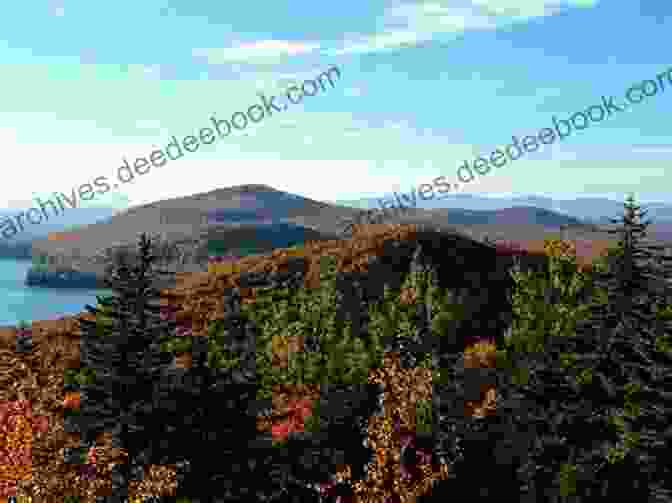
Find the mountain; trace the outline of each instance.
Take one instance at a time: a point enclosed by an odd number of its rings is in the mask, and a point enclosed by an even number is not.
[[[611,224],[609,218],[616,218],[623,213],[623,202],[601,197],[578,197],[574,199],[558,199],[534,195],[528,195],[497,197],[488,197],[469,194],[452,194],[439,200],[424,201],[418,198],[418,207],[432,212],[450,209],[459,211],[493,211],[510,210],[522,207],[533,207],[580,220],[588,225],[595,224],[602,226]],[[654,221],[649,228],[651,238],[663,241],[672,241],[672,203],[652,202],[639,204],[647,211],[646,217]],[[337,202],[346,206],[361,208],[379,208],[379,201],[375,198],[364,198],[357,200],[341,201]],[[521,215],[520,223],[532,220],[531,215],[535,214],[541,218],[540,223],[547,222],[540,214],[533,211],[528,218]],[[559,217],[549,215],[550,222],[557,222]],[[460,217],[455,218],[471,218],[468,216]]]
[[[68,254],[74,250],[82,256],[89,256],[102,248],[133,243],[138,233],[145,231],[162,234],[165,239],[178,241],[193,238],[212,226],[223,226],[274,224],[288,224],[315,229],[327,235],[336,235],[340,230],[339,220],[353,217],[358,211],[350,207],[327,203],[277,190],[266,185],[240,185],[182,197],[162,200],[126,209],[115,214],[116,210],[99,208],[73,209],[50,222],[30,228],[15,239],[30,235],[34,236],[33,245],[44,253]],[[583,227],[581,218],[534,205],[521,205],[501,208],[495,212],[472,209],[484,200],[489,204],[502,204],[502,200],[489,199],[463,194],[452,196],[459,208],[430,210],[422,208],[404,210],[391,217],[391,221],[409,222],[420,221],[440,226],[469,226],[480,225],[527,226],[557,229],[561,226]],[[89,224],[77,228],[77,240],[51,242],[45,239],[47,232],[62,231],[67,225],[71,227],[77,224]],[[552,206],[549,199],[536,197],[534,203]],[[445,203],[446,199],[440,201],[421,201],[420,204]],[[617,215],[621,207],[615,206],[609,216]],[[588,223],[584,230],[592,228]]]
[[[71,208],[56,215],[50,207],[45,205],[48,219],[35,224],[26,221],[25,214],[33,208],[0,209],[0,231],[7,229],[12,225],[16,226],[18,233],[8,238],[0,238],[0,247],[4,243],[28,243],[34,239],[45,238],[52,232],[60,232],[72,229],[76,227],[99,223],[109,220],[117,210],[113,208]],[[40,214],[40,220],[44,219],[44,214]],[[24,216],[19,217],[22,213]]]
[[[48,238],[50,233],[71,231],[82,226],[107,222],[117,210],[110,208],[98,208],[81,208],[71,209],[58,215],[49,215],[49,220],[36,224],[32,224],[23,217],[17,218],[21,214],[25,215],[29,209],[0,209],[0,232],[4,231],[9,237],[0,236],[0,257],[7,258],[30,259],[32,255],[32,240]],[[16,234],[11,235],[14,225],[16,229]]]
[[[449,223],[461,225],[518,225],[533,224],[556,228],[563,226],[581,226],[586,224],[579,219],[560,214],[546,209],[528,206],[519,206],[494,211],[459,209],[437,209],[432,212],[438,215],[445,215]]]
[[[623,201],[597,197],[579,197],[575,199],[563,199],[532,195],[528,195],[505,197],[494,197],[478,196],[470,194],[451,194],[440,199],[426,200],[417,199],[418,208],[427,209],[446,209],[450,208],[472,210],[498,210],[521,206],[532,206],[567,215],[590,222],[604,222],[606,218],[611,218],[622,213]],[[650,212],[647,216],[660,223],[667,222],[672,223],[672,203],[654,202],[641,204]],[[377,198],[364,198],[359,200],[337,201],[337,204],[361,208],[375,208],[380,206]]]
[[[162,223],[170,225],[182,225],[201,224],[208,214],[219,213],[226,221],[228,213],[232,221],[242,215],[248,215],[253,219],[274,218],[291,219],[311,216],[319,218],[320,215],[334,216],[354,213],[350,208],[343,208],[278,190],[266,185],[251,184],[219,189],[194,195],[158,201],[131,208],[113,217],[111,221],[118,222],[122,218],[141,215],[143,218],[158,217]]]
[[[672,243],[672,222],[664,222],[659,224],[653,224],[650,226],[651,230],[650,234],[654,238],[658,240]]]
[[[357,218],[359,211],[353,208],[319,201],[278,190],[266,185],[241,185],[175,198],[162,200],[134,207],[90,225],[78,228],[74,238],[58,240],[38,239],[33,241],[33,255],[43,257],[53,273],[74,269],[83,273],[91,272],[102,276],[112,254],[122,248],[135,249],[138,235],[144,231],[161,238],[167,268],[183,272],[194,272],[206,269],[209,255],[261,253],[307,240],[313,241],[338,239],[343,229],[342,220]],[[451,229],[480,240],[486,237],[521,241],[542,240],[551,232],[556,233],[562,229],[567,239],[602,240],[608,237],[591,223],[585,223],[579,218],[534,206],[522,205],[489,211],[454,208],[432,210],[412,208],[388,213],[384,223],[420,223],[444,230]],[[476,198],[461,196],[460,201],[467,202]]]
[[[228,255],[241,256],[272,251],[277,248],[287,248],[309,241],[320,241],[339,238],[336,234],[331,235],[298,225],[284,222],[264,223],[256,225],[241,225],[233,228],[226,226],[208,228],[201,236],[204,242],[208,256],[224,256]]]
[[[339,219],[353,217],[357,210],[336,206],[280,191],[265,185],[242,185],[176,198],[162,200],[130,208],[101,222],[78,229],[77,239],[56,241],[45,239],[33,240],[33,249],[36,254],[55,258],[51,265],[63,267],[74,267],[82,271],[104,273],[105,259],[113,248],[136,247],[138,235],[143,232],[158,235],[179,256],[185,271],[189,270],[189,264],[199,270],[204,267],[201,263],[203,257],[207,262],[207,241],[214,239],[230,244],[232,248],[272,248],[271,244],[280,242],[289,235],[291,241],[303,236],[311,240],[335,238],[339,230]],[[264,233],[254,226],[265,225]],[[247,229],[240,229],[241,224],[247,224]]]

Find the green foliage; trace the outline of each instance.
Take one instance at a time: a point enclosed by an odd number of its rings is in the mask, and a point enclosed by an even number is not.
[[[416,405],[416,431],[423,433],[430,433],[432,430],[432,402],[429,400],[418,400],[415,405]]]
[[[34,270],[39,271],[43,271],[47,269],[48,265],[48,259],[47,255],[41,254],[37,254],[32,256],[32,266]]]
[[[672,258],[663,255],[664,246],[643,244],[647,234],[647,227],[652,222],[643,220],[647,212],[636,205],[633,197],[628,197],[624,205],[624,215],[619,219],[611,219],[612,223],[619,224],[618,228],[607,232],[620,235],[620,239],[617,246],[611,249],[600,263],[600,267],[596,276],[606,293],[604,307],[600,315],[603,319],[605,326],[616,327],[619,323],[639,331],[649,332],[655,329],[658,335],[671,329],[670,323],[660,324],[655,322],[657,316],[656,308],[669,302],[672,292],[668,285],[664,289],[666,293],[655,288],[651,280],[655,278],[664,284],[666,280],[672,279]]]
[[[509,348],[517,352],[533,353],[541,351],[547,338],[574,333],[577,323],[587,318],[590,312],[590,305],[581,300],[591,285],[589,277],[578,268],[575,259],[555,256],[550,256],[548,271],[543,273],[531,271],[521,271],[517,265],[511,273],[516,285],[511,296],[514,314],[514,319],[511,329],[511,333],[507,339]]]
[[[211,368],[235,368],[239,363],[240,359],[235,353],[225,349],[223,340],[224,336],[222,328],[223,324],[221,320],[217,320],[208,324],[208,356],[207,365]]]
[[[431,316],[431,325],[433,334],[439,336],[446,335],[455,328],[457,324],[465,318],[466,314],[465,306],[459,303],[451,301],[449,292],[445,291],[438,287],[438,280],[433,270],[422,270],[409,273],[403,286],[406,288],[414,289],[418,294],[418,301],[430,306],[432,311]],[[412,305],[409,312],[414,313],[416,309]]]
[[[210,239],[207,243],[207,251],[209,255],[215,255],[213,256],[224,255],[228,251],[228,247],[226,243],[222,240],[218,240]]]
[[[254,321],[259,330],[257,341],[258,348],[256,365],[258,380],[258,400],[272,397],[272,386],[282,384],[359,384],[367,382],[370,369],[381,367],[383,356],[383,338],[391,335],[412,336],[417,328],[415,306],[400,304],[398,291],[385,286],[383,299],[369,306],[368,340],[364,341],[353,334],[351,320],[337,320],[338,293],[335,286],[336,262],[334,257],[322,257],[319,288],[312,289],[299,288],[295,290],[262,288],[257,289],[254,303],[241,305],[243,316]],[[448,302],[448,295],[438,289],[430,273],[411,273],[402,287],[418,289],[420,297],[432,305],[432,327],[435,335],[446,335],[465,314],[460,305]],[[317,337],[321,350],[315,353],[303,351],[291,354],[286,369],[272,367],[273,341],[299,337]],[[216,367],[232,367],[238,364],[237,355],[223,349],[223,323],[215,320],[209,327],[209,364]],[[431,368],[431,352],[420,357],[422,367]]]
[[[192,351],[191,350],[193,345],[193,340],[191,336],[170,336],[160,343],[160,347],[162,352],[169,352],[174,354],[178,354]]]
[[[96,309],[98,310],[95,321],[96,325],[95,335],[100,336],[104,336],[112,333],[113,323],[111,316],[112,310],[111,304],[113,296],[100,296],[96,295],[97,302]],[[66,369],[64,373],[64,380],[65,384],[92,384],[95,380],[95,370],[83,366],[79,368]]]
[[[255,247],[243,247],[239,248],[235,248],[235,254],[245,257],[251,255],[264,253],[265,252],[263,248]]]
[[[602,260],[598,261],[595,276],[600,284],[602,295],[596,312],[593,317],[594,325],[612,330],[617,326],[625,326],[630,347],[619,348],[619,353],[626,349],[636,356],[638,362],[643,357],[647,363],[642,368],[649,372],[652,366],[669,366],[672,347],[670,343],[672,312],[670,305],[670,293],[654,292],[648,279],[653,277],[665,279],[670,277],[670,266],[665,264],[670,260],[660,256],[661,247],[642,244],[649,222],[643,222],[645,211],[641,211],[630,196],[624,204],[624,214],[620,220],[612,219],[612,223],[620,224],[619,228],[611,232],[620,234],[621,238],[617,246],[610,249]],[[608,448],[605,457],[609,464],[621,463],[629,451],[638,446],[641,435],[640,429],[644,423],[639,419],[651,414],[646,409],[650,407],[650,402],[657,390],[652,386],[645,395],[642,391],[642,383],[652,382],[650,375],[644,381],[636,374],[620,378],[617,382],[625,382],[620,388],[623,408],[609,417],[609,424],[618,431],[620,440],[615,446]],[[606,347],[612,348],[621,343],[621,339],[614,337],[608,340]],[[643,407],[642,399],[647,403],[647,408]],[[624,381],[626,377],[639,381],[630,380]]]
[[[562,497],[577,493],[576,477],[579,467],[598,475],[602,489],[606,491],[606,477],[623,472],[602,470],[610,465],[629,463],[633,470],[632,488],[637,483],[644,492],[649,482],[642,482],[648,475],[639,468],[652,463],[653,458],[664,465],[669,447],[663,440],[662,430],[668,427],[670,408],[663,392],[665,384],[659,376],[669,374],[670,358],[660,354],[669,350],[670,295],[652,290],[651,278],[665,278],[665,269],[654,269],[653,253],[646,253],[639,241],[645,230],[633,201],[628,201],[620,230],[623,235],[618,247],[612,249],[596,264],[592,273],[578,274],[568,257],[551,256],[548,275],[512,272],[516,285],[512,298],[515,316],[511,334],[505,340],[507,353],[500,358],[514,369],[519,364],[520,379],[512,381],[524,397],[535,397],[540,403],[555,402],[551,410],[541,405],[536,409],[544,434],[540,436],[532,464],[536,474],[557,472]],[[655,473],[657,483],[669,477],[662,468]],[[631,481],[619,481],[625,488]],[[609,479],[609,485],[615,485],[617,480]],[[566,461],[558,469],[557,461]]]
[[[666,303],[658,302],[654,308],[655,318],[658,324],[658,329],[656,335],[655,346],[657,351],[672,356],[672,330],[667,329],[672,325],[672,303]]]
[[[63,409],[63,416],[65,417],[78,416],[82,413],[79,409],[71,408],[67,408]]]
[[[505,338],[505,346],[498,358],[498,368],[508,368],[515,383],[525,386],[529,381],[529,369],[521,363],[526,355],[542,353],[549,338],[575,334],[578,324],[589,317],[592,305],[598,295],[592,275],[581,270],[572,254],[558,251],[567,249],[563,242],[555,240],[546,240],[546,248],[549,253],[548,270],[539,272],[531,271],[522,271],[517,264],[510,273],[515,283],[510,299],[513,310],[513,321],[509,332]],[[591,370],[580,368],[579,359],[575,353],[562,352],[559,356],[560,364],[577,376],[577,382],[584,385],[592,383]]]
[[[104,300],[100,297],[98,307],[100,310],[100,312],[96,314],[96,335],[104,336],[111,333],[113,324],[112,317],[111,318],[112,309],[107,300]]]
[[[576,493],[577,471],[577,466],[569,463],[562,463],[559,475],[560,489],[560,495],[563,497],[568,497],[573,495]]]
[[[637,432],[626,431],[621,433],[619,442],[612,447],[608,447],[605,457],[608,464],[612,464],[622,463],[625,459],[629,452],[638,447],[641,435]]]
[[[459,324],[466,316],[464,306],[460,303],[451,301],[450,294],[437,286],[437,279],[432,271],[423,270],[410,272],[399,290],[394,290],[385,284],[383,300],[370,306],[369,311],[370,318],[369,333],[374,335],[377,340],[384,340],[385,337],[396,334],[402,336],[414,336],[417,328],[416,309],[415,303],[403,304],[399,302],[400,291],[411,290],[416,292],[417,297],[416,302],[422,302],[431,307],[430,319],[431,333],[432,337],[448,336],[454,332]],[[422,368],[433,368],[432,353],[418,354],[418,366]],[[433,378],[440,380],[441,376],[440,369],[433,369]]]
[[[623,387],[625,406],[624,404],[626,416],[627,415],[632,418],[636,418],[640,415],[641,409],[639,403],[637,399],[641,391],[641,386],[637,383],[631,382],[627,382]]]
[[[593,380],[593,375],[591,369],[587,368],[583,368],[585,369],[581,369],[577,377],[577,381],[579,384],[586,385],[591,384]]]
[[[272,395],[271,386],[279,384],[355,384],[367,382],[368,369],[379,362],[382,355],[379,341],[373,338],[373,350],[369,350],[363,341],[353,337],[350,320],[337,324],[337,294],[335,286],[336,264],[333,256],[323,260],[319,289],[300,289],[296,291],[263,289],[257,290],[257,299],[253,304],[241,306],[243,313],[255,322],[260,331],[257,341],[260,350],[257,354],[258,392],[260,399],[268,398]],[[291,355],[287,369],[272,368],[272,343],[274,337],[282,339],[291,336],[318,337],[322,348],[319,353],[301,352]]]
[[[415,313],[415,308],[411,305],[404,305],[394,301],[399,297],[399,292],[392,289],[385,284],[382,302],[370,306],[369,312],[370,316],[369,329],[369,333],[379,339],[392,334],[399,334],[405,336],[409,336],[413,335],[414,328],[413,317]]]
[[[64,378],[65,384],[76,384],[80,385],[85,384],[90,384],[94,382],[95,378],[95,373],[93,369],[83,367],[79,369],[68,368],[64,372]]]
[[[82,416],[88,420],[81,427],[83,438],[95,438],[98,433],[109,430],[112,423],[121,424],[121,429],[113,433],[116,444],[128,452],[128,464],[150,457],[151,448],[146,442],[148,433],[165,426],[170,419],[164,414],[157,415],[156,411],[147,405],[156,403],[155,389],[153,385],[170,363],[170,356],[160,351],[158,345],[176,329],[176,322],[161,316],[160,291],[155,285],[161,271],[154,269],[156,257],[151,251],[152,243],[144,232],[139,238],[137,258],[131,254],[110,269],[108,284],[114,295],[106,298],[97,297],[102,309],[86,306],[87,311],[95,316],[96,320],[80,317],[82,351],[80,356],[82,363],[95,370],[95,382],[82,397]],[[169,422],[176,431],[176,435],[186,434],[189,428]],[[113,498],[118,499],[118,491],[114,490]],[[173,452],[170,457],[176,458],[179,453]],[[106,338],[100,337],[102,331]]]
[[[321,406],[319,400],[315,400],[312,404],[312,414],[308,416],[304,419],[304,430],[308,432],[320,432],[320,414]]]
[[[98,336],[104,336],[110,334],[112,329],[112,319],[105,314],[110,312],[109,306],[111,297],[107,296],[98,296],[97,294],[96,298],[98,302],[96,307],[99,311],[96,315],[96,329],[95,334]],[[65,384],[92,384],[95,380],[95,371],[91,369],[83,366],[79,368],[72,368],[64,370],[64,380]]]

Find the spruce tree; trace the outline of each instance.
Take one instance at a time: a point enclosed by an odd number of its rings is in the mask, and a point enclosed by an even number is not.
[[[666,458],[660,457],[653,465],[650,456],[648,463],[639,454],[649,449],[649,453],[657,450],[664,444],[671,453],[669,423],[672,411],[672,394],[666,391],[672,389],[672,354],[659,346],[659,341],[672,335],[672,320],[661,316],[662,310],[669,309],[672,298],[672,257],[664,255],[664,246],[644,243],[651,220],[643,221],[646,214],[636,203],[633,196],[629,196],[624,203],[624,215],[619,219],[610,219],[620,227],[607,232],[620,235],[619,243],[597,269],[596,280],[603,290],[602,300],[593,306],[593,315],[586,326],[588,330],[598,331],[602,334],[600,347],[601,365],[615,389],[625,393],[625,405],[617,409],[617,414],[609,417],[612,421],[625,411],[625,417],[630,420],[627,428],[641,436],[643,444],[638,453],[632,452],[630,459],[648,472],[656,472],[658,481],[668,479],[667,491],[672,489],[669,483],[672,478],[670,471],[663,479],[661,475],[664,466],[671,467],[670,454]],[[617,456],[624,458],[629,450],[617,450]],[[627,390],[639,390],[630,394]]]
[[[82,386],[81,416],[85,422],[83,436],[90,442],[98,432],[112,430],[115,444],[128,452],[132,462],[137,461],[134,478],[140,477],[137,468],[148,462],[152,452],[146,445],[154,446],[160,428],[155,427],[157,411],[152,407],[157,404],[155,385],[172,360],[171,353],[161,351],[161,343],[174,333],[175,321],[161,319],[158,299],[160,292],[152,287],[155,272],[151,268],[154,257],[150,252],[151,243],[143,233],[139,243],[139,258],[137,265],[131,266],[127,257],[121,257],[106,282],[115,294],[104,300],[105,310],[87,305],[86,310],[98,317],[97,321],[79,320],[82,331],[81,346],[81,359],[83,364],[94,371],[94,382]],[[126,498],[129,464],[120,467],[120,472],[113,476],[113,498]],[[111,323],[101,332],[101,317],[111,319]]]
[[[594,501],[610,501],[617,497],[634,501],[672,501],[672,428],[669,423],[672,413],[672,356],[655,344],[654,332],[669,329],[653,312],[651,305],[664,300],[665,293],[654,289],[655,273],[664,274],[662,267],[655,271],[651,265],[640,261],[652,256],[642,252],[641,237],[647,224],[640,223],[638,209],[629,198],[620,230],[623,237],[619,247],[595,274],[596,292],[586,319],[575,326],[575,332],[543,340],[544,351],[515,355],[518,366],[527,369],[526,381],[503,387],[502,413],[514,418],[520,431],[530,431],[533,439],[526,462],[520,468],[519,475],[530,501],[548,501],[549,495],[577,496]],[[525,404],[525,414],[520,414],[520,404]]]
[[[664,256],[663,252],[665,247],[660,245],[643,244],[651,221],[642,221],[647,212],[636,205],[633,197],[629,196],[624,204],[624,215],[619,219],[610,219],[612,223],[619,224],[619,228],[606,231],[612,234],[619,234],[621,239],[596,272],[597,281],[606,290],[607,300],[601,313],[602,319],[612,330],[620,323],[628,330],[644,330],[650,333],[656,325],[656,307],[662,307],[670,298],[672,287],[668,282],[672,277],[672,257]],[[658,326],[659,331],[665,328]]]

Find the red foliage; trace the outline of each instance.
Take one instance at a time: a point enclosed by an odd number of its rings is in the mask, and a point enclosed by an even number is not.
[[[312,414],[311,400],[306,399],[296,401],[294,400],[289,403],[289,418],[281,423],[272,426],[272,434],[275,439],[286,439],[290,431],[303,431],[305,418]]]

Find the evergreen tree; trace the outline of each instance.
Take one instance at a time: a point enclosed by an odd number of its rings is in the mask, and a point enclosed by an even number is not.
[[[644,245],[644,241],[650,221],[642,221],[647,212],[636,205],[633,197],[629,196],[624,204],[624,215],[619,219],[610,219],[613,224],[620,224],[619,228],[607,231],[612,234],[619,234],[621,238],[617,246],[606,258],[596,272],[597,282],[605,289],[607,297],[600,315],[610,329],[614,329],[620,323],[628,330],[644,330],[649,334],[656,326],[659,336],[665,328],[656,323],[656,307],[664,307],[672,294],[672,287],[668,282],[672,277],[672,257],[666,256],[662,253],[665,247],[661,245]]]
[[[140,239],[138,264],[132,267],[122,256],[106,282],[114,292],[114,296],[101,300],[102,308],[86,306],[87,311],[97,316],[95,321],[79,319],[82,331],[81,346],[82,364],[94,371],[94,381],[82,386],[81,418],[85,421],[83,435],[85,443],[93,440],[96,433],[111,430],[117,446],[127,451],[132,461],[137,461],[134,477],[141,477],[137,469],[148,462],[152,451],[147,446],[153,447],[160,429],[155,427],[157,412],[153,407],[158,401],[155,392],[155,384],[172,360],[171,353],[161,351],[160,343],[172,335],[175,327],[175,321],[161,319],[158,299],[160,292],[151,286],[155,277],[151,268],[154,257],[150,252],[151,244],[144,233]],[[129,465],[123,465],[113,479],[114,497],[126,497]],[[111,321],[101,331],[101,317]]]
[[[655,271],[651,265],[639,261],[653,258],[642,251],[641,238],[647,224],[640,223],[638,209],[630,197],[627,203],[621,231],[623,237],[619,246],[595,273],[596,293],[585,320],[576,324],[572,333],[548,337],[542,341],[543,350],[526,354],[510,352],[515,367],[526,369],[525,380],[503,388],[502,413],[508,414],[519,423],[519,431],[530,431],[533,439],[527,460],[518,472],[532,501],[544,501],[551,491],[566,496],[580,496],[595,501],[608,501],[617,498],[635,501],[649,501],[655,496],[660,501],[672,501],[672,428],[669,421],[672,413],[672,367],[672,353],[662,350],[655,342],[654,333],[670,329],[651,306],[664,303],[665,293],[654,288],[655,273],[664,274],[663,267]],[[525,404],[525,415],[520,414],[520,404]]]
[[[634,395],[626,393],[625,404],[618,411],[626,411],[625,415],[630,421],[628,428],[631,432],[638,431],[640,436],[649,442],[640,447],[640,452],[666,444],[671,453],[669,420],[671,411],[672,395],[664,390],[672,390],[672,354],[658,344],[672,334],[672,319],[661,314],[672,306],[672,258],[663,254],[665,246],[644,244],[651,220],[643,221],[646,214],[635,202],[634,197],[629,196],[624,204],[624,215],[619,219],[610,219],[620,227],[607,232],[621,235],[618,244],[596,270],[596,280],[603,289],[601,300],[593,306],[593,314],[586,326],[586,330],[601,333],[599,353],[601,357],[597,368],[602,368],[616,390],[642,390],[634,394],[648,407],[630,403]],[[647,463],[639,456],[640,467],[657,468],[659,481],[663,466],[672,466],[668,453],[666,461],[658,457],[658,468]],[[611,454],[623,458],[625,452],[617,450]],[[669,471],[666,476],[669,490],[671,477]],[[631,461],[638,458],[634,453]],[[618,416],[609,416],[612,421]]]

